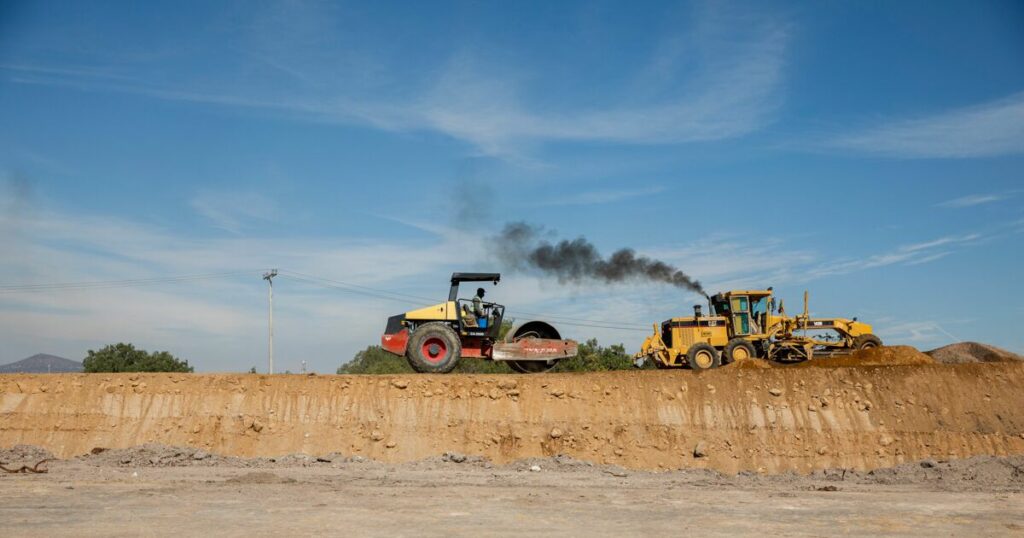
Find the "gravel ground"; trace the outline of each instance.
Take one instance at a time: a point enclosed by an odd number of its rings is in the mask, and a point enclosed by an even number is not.
[[[693,530],[709,535],[984,535],[1011,535],[1024,532],[1024,457],[923,461],[869,472],[835,469],[807,475],[742,473],[731,476],[708,470],[634,471],[615,466],[590,464],[565,457],[528,459],[501,466],[455,453],[399,465],[337,455],[317,458],[300,454],[271,459],[224,457],[189,448],[150,445],[46,462],[46,474],[0,474],[0,511],[7,536],[71,535],[82,536],[198,534],[212,531],[226,536],[340,534],[355,536],[422,536],[543,534],[557,536],[668,535]],[[5,466],[32,465],[50,455],[42,448],[19,446],[0,451]]]

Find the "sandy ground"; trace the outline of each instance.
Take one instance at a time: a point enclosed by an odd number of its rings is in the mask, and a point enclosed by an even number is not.
[[[276,462],[235,460],[173,467],[138,464],[151,452],[122,451],[111,456],[49,462],[49,474],[0,474],[0,510],[5,536],[149,536],[214,534],[220,536],[318,535],[374,536],[533,535],[565,536],[678,535],[691,531],[711,536],[823,536],[846,535],[975,536],[1021,535],[1024,531],[1024,457],[907,464],[898,469],[871,473],[833,471],[812,476],[743,474],[732,477],[701,469],[655,473],[582,463],[562,458],[526,460],[503,466],[471,459],[458,463],[436,459],[398,465],[348,459],[324,463],[293,457]]]

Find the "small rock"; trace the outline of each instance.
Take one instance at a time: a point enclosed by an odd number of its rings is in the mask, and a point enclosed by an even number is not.
[[[557,428],[553,428],[549,434],[551,438],[556,439],[557,439],[563,436],[563,432],[559,429]]]
[[[704,440],[700,440],[696,445],[693,451],[693,457],[698,458],[706,457],[708,454],[708,448],[707,444]]]
[[[459,453],[448,452],[443,455],[442,458],[445,461],[456,463],[462,463],[467,460],[467,456]]]
[[[539,472],[541,471],[541,467],[538,465],[533,465],[530,467],[530,471],[533,472]]]
[[[783,392],[780,388],[774,387],[768,390],[769,394],[776,397],[780,396]]]
[[[204,460],[210,458],[211,454],[207,452],[202,450],[199,450],[192,455],[192,459],[195,460]]]
[[[893,437],[887,434],[883,434],[878,441],[881,446],[886,447],[891,445],[895,441]]]
[[[555,389],[550,392],[551,395],[557,397],[555,398],[560,398],[564,396],[565,392],[561,389]]]
[[[929,459],[927,459],[920,462],[920,466],[923,468],[934,468],[937,466],[937,462],[933,460]]]
[[[383,433],[377,430],[375,430],[371,432],[370,437],[373,441],[380,441],[384,439],[384,437]]]
[[[820,455],[824,455],[828,453],[828,449],[825,447],[819,447],[817,450],[817,454]]]
[[[816,488],[817,491],[828,492],[832,492],[839,491],[839,487],[832,485],[828,485]]]
[[[397,445],[398,444],[394,441],[390,441],[385,444],[386,448],[391,449],[396,447]]]
[[[517,387],[517,381],[513,379],[503,379],[497,383],[498,388],[505,390],[512,389]]]
[[[253,431],[257,432],[257,433],[261,432],[264,427],[264,426],[261,421],[257,420],[259,419],[254,419],[251,427]]]
[[[408,386],[408,381],[403,379],[397,379],[392,381],[392,386],[399,389],[406,389]]]

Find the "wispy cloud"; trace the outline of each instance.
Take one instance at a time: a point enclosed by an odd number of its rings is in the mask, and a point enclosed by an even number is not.
[[[927,320],[925,321],[909,321],[891,323],[880,326],[880,333],[886,341],[898,341],[920,346],[938,346],[961,341],[962,340],[948,331],[938,321]]]
[[[828,144],[833,147],[892,157],[917,158],[957,158],[986,157],[1024,153],[1024,91],[998,100],[915,119],[901,119],[835,138]]]
[[[259,221],[272,221],[280,216],[279,208],[271,199],[261,194],[252,192],[232,192],[200,191],[190,201],[190,205],[198,214],[207,219],[215,226],[232,233],[239,234],[247,223]]]
[[[546,81],[528,68],[492,61],[484,47],[456,53],[415,79],[401,81],[400,85],[411,89],[392,95],[375,87],[362,87],[358,80],[338,81],[332,70],[301,70],[288,63],[286,52],[274,53],[274,65],[287,67],[297,85],[266,94],[259,92],[260,85],[241,84],[234,78],[177,86],[160,82],[160,77],[128,76],[100,67],[32,65],[25,63],[0,66],[15,74],[14,82],[143,95],[159,99],[265,111],[307,121],[364,125],[388,131],[435,131],[469,143],[479,151],[493,156],[516,157],[535,144],[550,142],[610,142],[636,144],[672,144],[727,139],[752,133],[771,122],[780,103],[789,25],[772,20],[758,20],[737,29],[723,20],[700,21],[702,39],[700,60],[684,69],[677,62],[665,60],[661,49],[649,59],[650,66],[623,75],[624,79],[648,77],[652,68],[671,83],[672,92],[641,96],[627,91],[622,99],[587,107],[573,102],[553,109],[525,96],[549,94],[542,84],[562,84],[566,81]],[[242,53],[252,62],[254,53]]]
[[[820,278],[828,276],[842,275],[865,270],[895,265],[919,265],[935,261],[948,256],[954,250],[971,245],[984,239],[981,234],[972,233],[968,234],[945,236],[932,240],[901,246],[889,251],[854,259],[848,259],[831,261],[808,268],[805,273],[810,278]]]
[[[959,208],[970,207],[999,201],[1005,199],[1007,196],[1003,194],[973,194],[952,199],[936,204],[937,207],[952,208]]]
[[[658,194],[667,190],[662,186],[653,186],[639,189],[616,189],[587,191],[565,196],[554,196],[538,205],[547,206],[595,205],[616,202]]]

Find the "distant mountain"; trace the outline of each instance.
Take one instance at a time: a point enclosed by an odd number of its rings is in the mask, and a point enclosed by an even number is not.
[[[83,368],[82,363],[56,356],[45,354],[37,354],[30,357],[5,365],[0,365],[0,373],[53,373],[82,372]]]

